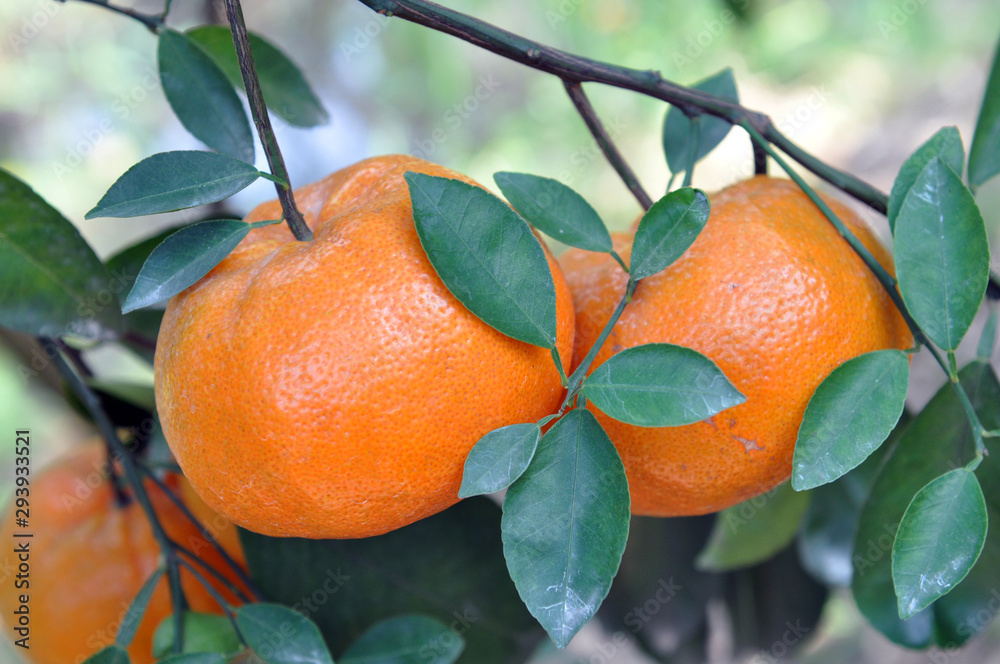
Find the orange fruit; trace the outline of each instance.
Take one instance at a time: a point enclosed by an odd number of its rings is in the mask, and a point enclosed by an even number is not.
[[[26,587],[16,588],[13,577],[0,586],[0,610],[10,632],[18,625],[18,608],[27,603],[30,636],[24,655],[36,664],[76,664],[114,642],[119,624],[143,584],[160,564],[161,552],[142,507],[133,499],[120,506],[107,470],[104,444],[87,443],[31,477],[29,528],[17,527],[14,508],[6,508],[0,534],[3,542],[2,569],[16,572],[20,563],[13,547],[25,541],[29,548]],[[187,548],[201,544],[201,558],[235,582],[235,575],[209,547],[190,521],[157,486],[147,480],[146,491],[165,530],[172,539]],[[128,652],[134,664],[152,663],[152,640],[154,629],[173,611],[166,576],[157,585]],[[192,611],[222,613],[210,594],[187,570],[182,570],[182,586]],[[234,595],[216,585],[229,602],[236,603]],[[31,532],[32,538],[17,538],[16,533]],[[21,593],[29,596],[26,603],[21,601]],[[13,640],[23,636],[14,632]]]
[[[557,409],[564,391],[549,351],[507,337],[478,319],[447,290],[427,258],[416,233],[404,172],[412,171],[476,182],[447,169],[413,157],[395,155],[367,159],[295,192],[296,200],[315,236],[311,241],[296,241],[284,224],[256,229],[208,275],[169,302],[160,331],[155,359],[155,398],[166,438],[187,479],[210,508],[245,528],[268,535],[319,538],[352,538],[378,535],[432,515],[457,502],[465,457],[484,434],[503,425],[535,421]],[[564,362],[571,360],[574,316],[570,292],[553,258],[548,257],[557,292],[558,347]],[[261,205],[247,216],[247,222],[281,217],[277,201]]]
[[[769,490],[790,477],[795,440],[808,401],[819,383],[838,365],[860,354],[879,349],[912,347],[912,336],[880,283],[809,198],[791,181],[757,177],[732,186],[711,197],[712,210],[704,230],[684,255],[666,270],[640,282],[633,298],[594,361],[592,369],[620,350],[645,343],[666,342],[690,347],[711,358],[746,397],[746,402],[698,423],[673,428],[643,428],[623,423],[596,412],[623,459],[630,486],[634,514],[672,516],[712,513]],[[577,320],[574,368],[590,349],[624,293],[628,276],[608,255],[569,250],[559,259],[573,294]],[[891,257],[857,215],[841,204],[827,200],[834,211],[886,268],[892,271]],[[615,249],[628,261],[632,237],[616,236]]]

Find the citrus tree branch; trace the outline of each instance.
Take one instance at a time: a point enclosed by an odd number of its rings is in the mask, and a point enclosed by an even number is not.
[[[260,139],[272,174],[281,180],[281,184],[276,183],[275,187],[283,212],[284,219],[297,239],[303,241],[312,239],[312,233],[295,203],[291,188],[290,181],[269,117],[257,75],[241,6],[239,0],[225,0],[225,5],[241,73],[256,129]]]
[[[689,116],[705,113],[720,118],[734,125],[749,122],[768,140],[813,173],[883,214],[887,207],[888,196],[857,177],[828,165],[800,148],[777,130],[768,116],[727,100],[673,83],[663,78],[658,71],[627,68],[568,53],[525,38],[472,17],[425,0],[358,0],[382,15],[398,17],[456,37],[524,65],[556,76],[569,83],[596,82],[634,91],[672,104]]]
[[[128,7],[122,7],[112,4],[106,0],[76,0],[83,3],[96,5],[117,13],[127,16],[141,23],[155,34],[164,26],[166,16],[169,10],[170,2],[166,3],[164,10],[161,14],[152,15],[142,13]],[[64,3],[68,0],[57,0]]]

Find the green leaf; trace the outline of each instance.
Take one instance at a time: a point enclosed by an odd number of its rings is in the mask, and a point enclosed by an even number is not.
[[[909,360],[906,354],[897,350],[882,350],[863,354],[840,365],[820,384],[808,403],[799,431],[793,458],[792,486],[798,491],[810,489],[835,480],[860,464],[888,437],[902,414],[908,389]]]
[[[501,509],[491,500],[482,496],[465,499],[447,510],[381,536],[351,540],[315,540],[291,538],[270,538],[248,532],[240,533],[252,577],[267,599],[307,610],[333,648],[344,648],[377,622],[406,613],[420,613],[440,620],[462,635],[467,645],[459,661],[463,664],[521,664],[545,634],[529,614],[511,581],[503,555],[500,529]]]
[[[915,183],[921,172],[931,158],[937,156],[957,174],[962,175],[965,157],[964,149],[958,129],[953,126],[941,129],[915,151],[903,164],[893,184],[889,200],[887,214],[890,229],[895,230],[895,222],[905,198]]]
[[[128,295],[122,309],[126,313],[176,295],[202,278],[229,254],[255,226],[239,220],[224,219],[200,222],[180,229],[170,235],[151,253],[137,276],[134,286]]]
[[[130,659],[126,650],[120,646],[116,645],[112,645],[104,648],[85,660],[83,664],[130,664]]]
[[[313,127],[329,122],[328,113],[306,80],[300,69],[280,50],[261,36],[250,32],[249,40],[256,70],[265,102],[270,110],[278,115],[291,125],[301,127]],[[243,81],[230,30],[221,26],[206,25],[188,30],[185,34],[208,54],[225,74],[233,86],[243,90]]]
[[[910,502],[921,488],[949,468],[964,466],[975,455],[975,445],[965,411],[952,384],[945,384],[907,428],[879,473],[860,516],[854,542],[852,591],[858,607],[872,625],[892,641],[910,648],[925,648],[936,634],[946,634],[958,644],[979,630],[970,629],[969,619],[992,599],[989,592],[992,582],[984,584],[980,571],[987,558],[997,561],[997,556],[984,554],[965,582],[930,608],[916,614],[907,621],[900,620],[891,567],[891,552],[897,529]],[[976,362],[967,366],[960,372],[961,382],[985,427],[1000,426],[1000,386],[988,364]],[[1000,475],[1000,462],[994,462],[992,453],[981,465],[978,474],[986,487],[983,471]],[[1000,444],[986,441],[992,452],[1000,455]]]
[[[677,173],[687,169],[693,135],[691,120],[678,107],[670,106],[664,121],[662,140],[665,154],[670,172]],[[695,155],[695,161],[702,159],[724,139],[732,127],[728,122],[712,116],[702,115],[699,120],[698,140]],[[739,101],[737,88],[732,69],[727,68],[689,87],[735,102]]]
[[[535,457],[525,473],[510,487],[505,498],[502,525],[504,552],[510,574],[524,603],[559,647],[565,647],[576,633],[596,612],[607,593],[618,569],[627,538],[629,521],[629,493],[623,465],[615,448],[591,412],[577,408],[564,415],[541,439]]]
[[[998,332],[998,323],[1000,323],[1000,310],[994,309],[987,320],[982,332],[977,349],[977,356],[982,359],[987,360],[991,357],[996,344]]]
[[[464,640],[444,623],[424,615],[410,614],[389,619],[376,624],[348,647],[338,660],[339,664],[451,664],[458,659],[464,648]]]
[[[189,611],[185,611],[182,618],[184,639],[182,646],[182,654],[210,652],[226,654],[237,652],[242,648],[241,642],[230,620],[222,615]],[[153,655],[158,658],[166,657],[172,653],[174,644],[175,628],[173,615],[169,615],[161,621],[154,632],[152,646]]]
[[[299,664],[306,662],[313,664],[333,664],[333,659],[316,625],[301,613],[283,605],[263,603],[242,605],[236,611],[236,623],[248,646],[262,659],[270,664]]]
[[[111,337],[121,329],[121,314],[114,301],[118,287],[91,248],[72,224],[24,183],[0,168],[0,326],[31,335],[58,336],[72,335],[94,339]]]
[[[892,549],[892,575],[898,599],[898,610],[901,619],[906,620],[951,590],[964,579],[978,559],[985,543],[988,523],[987,507],[979,482],[969,469],[959,468],[940,476],[926,485],[914,496],[900,523]]]
[[[186,653],[166,656],[158,660],[158,664],[225,664],[229,660],[223,654],[211,652],[197,652],[195,653]]]
[[[508,172],[494,173],[494,180],[511,205],[522,217],[536,228],[554,239],[567,245],[595,252],[610,252],[614,248],[609,232],[598,214],[582,196],[569,187],[554,179],[527,174]]]
[[[1000,172],[1000,43],[998,43],[992,67],[984,93],[983,100],[970,150],[968,176],[970,184],[975,187],[982,184]]]
[[[129,608],[124,614],[119,625],[115,641],[119,645],[126,648],[131,644],[139,624],[144,616],[151,596],[157,585],[164,574],[165,569],[161,567],[156,569],[144,583],[137,594]]]
[[[493,430],[481,438],[471,450],[465,463],[462,483],[458,493],[460,499],[478,495],[492,493],[506,488],[523,474],[534,455],[541,431],[536,423],[510,425]]]
[[[663,270],[679,258],[697,238],[708,220],[710,209],[709,199],[701,190],[686,187],[668,193],[653,205],[642,217],[635,235],[630,262],[630,276],[636,280],[651,276]]]
[[[253,163],[255,156],[253,134],[243,106],[232,85],[217,64],[197,45],[182,33],[172,30],[164,30],[159,33],[157,55],[161,84],[165,95],[175,114],[188,131],[212,149],[245,162]]]
[[[900,292],[911,314],[930,339],[942,349],[955,350],[979,309],[989,277],[989,252],[984,221],[972,195],[955,172],[938,157],[932,157],[923,169],[904,201],[896,222],[894,249]]]
[[[583,383],[583,393],[599,409],[613,418],[634,425],[648,427],[679,426],[704,420],[726,409],[745,402],[745,396],[736,389],[712,360],[692,349],[667,343],[652,343],[628,348],[612,356],[592,372]]]
[[[556,341],[556,299],[553,280],[544,251],[528,225],[504,202],[483,189],[458,180],[407,172],[405,176],[410,192],[418,236],[434,268],[451,293],[478,317],[499,331],[521,341],[545,348],[554,348]]]
[[[753,565],[768,559],[791,542],[809,505],[810,494],[794,491],[788,483],[784,483],[772,490],[724,510],[717,515],[714,527],[705,548],[696,558],[696,565],[700,570],[725,571]]]
[[[119,292],[122,302],[134,285],[139,272],[153,250],[158,246],[168,237],[179,229],[179,227],[171,227],[121,250],[105,260],[105,266],[109,272],[121,285]]]
[[[174,151],[152,155],[129,168],[110,188],[93,209],[86,214],[87,219],[98,217],[129,217],[173,211],[221,201],[243,189],[255,181],[261,175],[254,166],[223,154],[201,151]]]

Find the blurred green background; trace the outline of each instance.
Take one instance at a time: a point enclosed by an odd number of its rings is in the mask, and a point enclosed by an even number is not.
[[[789,137],[815,155],[888,191],[902,160],[941,126],[955,124],[969,144],[1000,24],[996,0],[703,0],[695,3],[678,0],[450,0],[445,4],[546,44],[613,63],[658,71],[675,82],[692,83],[728,66],[734,68],[743,104],[769,114]],[[299,63],[331,114],[329,125],[307,131],[274,121],[293,185],[303,185],[369,155],[410,152],[465,173],[491,187],[496,170],[517,170],[558,178],[583,193],[613,228],[626,227],[641,210],[599,152],[558,81],[441,34],[402,21],[380,17],[356,1],[245,1],[248,27],[268,37]],[[3,0],[0,13],[0,166],[22,178],[73,222],[102,257],[191,216],[163,215],[153,218],[83,220],[84,214],[128,166],[157,151],[201,148],[172,115],[158,86],[154,37],[138,23],[89,4],[48,0]],[[29,345],[9,333],[0,338],[0,418],[6,431],[26,425],[33,430],[35,468],[89,432],[52,389],[43,372],[34,376]],[[629,92],[590,84],[585,90],[647,190],[656,197],[669,179],[658,136],[666,105]],[[736,130],[696,169],[694,185],[712,191],[752,173],[748,138]],[[866,629],[848,602],[834,602],[826,627],[861,644],[863,661],[931,661],[926,653],[903,654]],[[121,349],[106,348],[90,354],[103,377],[150,383],[149,364]],[[220,2],[176,0],[169,23],[179,29],[221,19]],[[1000,178],[977,193],[994,248],[1000,247]],[[920,357],[914,365],[911,405],[920,406],[944,379]],[[238,217],[275,192],[263,179],[225,204]],[[988,638],[954,661],[986,661]],[[13,455],[0,453],[0,472],[6,496]],[[156,12],[160,4],[137,2],[135,8]],[[866,215],[885,234],[884,218]],[[5,639],[0,661],[11,658]],[[978,338],[978,325],[968,337],[972,346]]]

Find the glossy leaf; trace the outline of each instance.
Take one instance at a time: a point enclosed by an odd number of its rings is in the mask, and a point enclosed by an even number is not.
[[[84,664],[130,664],[130,660],[127,651],[119,645],[112,645],[102,649],[84,661]]]
[[[736,389],[712,360],[692,349],[667,343],[650,343],[626,349],[612,356],[592,372],[583,383],[583,394],[602,412],[621,421],[644,427],[679,426],[704,420],[726,409],[745,402],[745,396]]]
[[[670,192],[655,203],[641,218],[634,239],[630,262],[630,276],[636,280],[651,276],[661,271],[677,260],[697,238],[708,220],[710,209],[708,197],[700,190],[687,187]]]
[[[769,558],[789,544],[793,539],[809,504],[810,494],[794,491],[787,482],[768,492],[721,511],[717,516],[714,527],[705,548],[698,556],[696,564],[699,569],[715,571],[725,571],[757,564]]]
[[[134,286],[127,296],[122,310],[126,313],[171,297],[192,285],[207,274],[233,250],[255,225],[238,220],[225,219],[200,222],[180,229],[169,236],[151,253],[137,276]]]
[[[984,222],[972,195],[959,178],[939,157],[933,157],[923,169],[904,201],[896,222],[894,249],[900,292],[912,316],[935,344],[946,350],[956,349],[978,310],[984,295],[989,275],[989,252]]]
[[[929,160],[935,156],[940,157],[944,164],[960,175],[963,171],[965,155],[961,137],[957,128],[951,126],[942,128],[916,150],[903,164],[893,184],[889,199],[887,215],[890,228],[894,230],[897,216],[904,200]]]
[[[251,164],[255,156],[253,134],[243,106],[232,85],[218,65],[197,45],[182,33],[172,30],[164,30],[159,33],[157,55],[161,84],[165,95],[175,114],[188,131],[212,149]]]
[[[810,489],[835,480],[860,464],[888,437],[903,411],[908,390],[909,360],[906,354],[897,350],[880,350],[855,357],[836,368],[818,387],[808,403],[799,431],[793,458],[792,486],[798,491]]]
[[[686,170],[691,152],[691,143],[694,139],[691,120],[678,107],[670,106],[665,118],[662,137],[664,150],[670,172],[676,173]],[[709,115],[702,115],[698,121],[699,125],[695,161],[702,159],[724,139],[732,127],[728,122]],[[733,101],[738,102],[738,93],[732,69],[726,69],[691,86],[692,88]]]
[[[259,176],[258,170],[252,165],[223,154],[203,151],[174,151],[153,155],[132,166],[114,183],[93,209],[86,214],[87,219],[98,217],[130,217],[179,210],[224,200],[253,183]]]
[[[494,173],[494,180],[513,208],[527,221],[540,231],[564,244],[595,252],[610,252],[613,247],[610,235],[599,215],[580,194],[557,180],[528,174],[508,172]]]
[[[313,664],[333,664],[333,659],[316,625],[301,613],[283,605],[262,603],[252,603],[236,608],[236,623],[247,644],[257,656],[269,664],[299,664],[306,662]]]
[[[974,135],[970,150],[968,175],[970,184],[974,186],[980,185],[1000,172],[1000,43],[998,43],[989,77],[986,85]]]
[[[242,647],[239,637],[229,619],[221,615],[189,611],[183,613],[183,636],[182,653],[233,653],[239,651]],[[158,658],[166,657],[172,653],[174,645],[175,627],[173,614],[161,620],[154,633],[152,647],[153,655]]]
[[[127,648],[134,638],[137,629],[144,616],[151,596],[166,571],[162,568],[157,568],[144,583],[123,616],[118,628],[115,640],[117,644]]]
[[[942,475],[926,485],[914,496],[899,525],[892,549],[892,575],[897,595],[900,619],[906,620],[951,590],[964,579],[978,559],[986,540],[988,522],[986,501],[978,481],[972,472],[963,467]]]
[[[565,647],[576,633],[596,612],[607,593],[618,569],[627,538],[629,521],[629,498],[628,487],[620,456],[592,413],[584,409],[574,409],[562,417],[541,439],[535,457],[526,472],[510,487],[505,498],[502,525],[504,552],[510,574],[524,603],[558,646]]]
[[[249,40],[256,70],[265,102],[270,110],[292,125],[300,127],[313,127],[326,123],[329,119],[328,113],[294,62],[280,50],[260,35],[250,32]],[[243,89],[243,81],[230,30],[221,26],[206,25],[188,30],[185,34],[208,54],[225,74],[233,86]]]
[[[505,203],[485,190],[458,180],[407,172],[405,177],[409,186],[418,236],[433,266],[451,293],[477,316],[496,329],[516,339],[545,348],[554,348],[556,339],[556,299],[553,280],[544,251],[528,225]]]
[[[72,335],[94,339],[114,335],[121,328],[121,314],[115,303],[116,285],[94,252],[73,225],[24,183],[0,168],[0,326],[31,335],[59,336]]]
[[[438,620],[423,615],[411,614],[389,619],[376,624],[348,647],[338,660],[339,664],[451,664],[459,658],[464,648],[464,641],[460,635]]]
[[[540,427],[533,423],[510,425],[493,430],[481,438],[470,451],[465,463],[462,483],[458,493],[459,498],[466,498],[477,495],[492,493],[506,488],[523,474],[534,456],[541,433]]]

